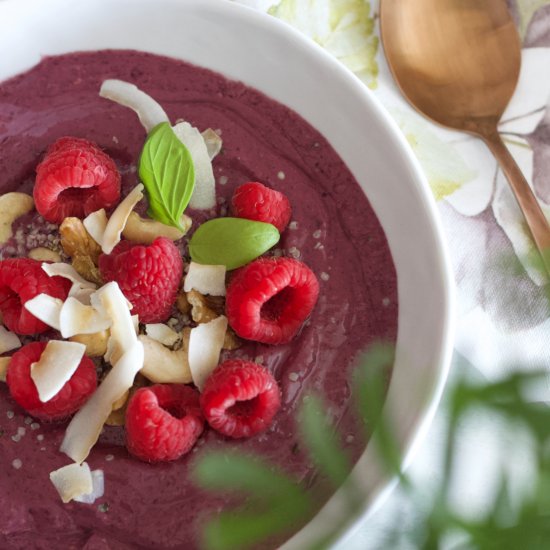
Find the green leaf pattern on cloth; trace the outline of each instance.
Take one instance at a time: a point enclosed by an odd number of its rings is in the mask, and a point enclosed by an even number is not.
[[[269,11],[272,15],[289,23],[311,38],[333,55],[367,84],[371,89],[377,86],[378,66],[376,57],[379,46],[379,39],[375,31],[375,20],[371,13],[370,3],[363,0],[283,0],[277,5],[272,7]]]

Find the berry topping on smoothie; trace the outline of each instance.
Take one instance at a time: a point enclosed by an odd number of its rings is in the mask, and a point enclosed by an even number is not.
[[[304,263],[290,258],[260,258],[236,272],[231,280],[227,290],[226,305],[226,312],[230,325],[240,337],[268,344],[281,344],[290,342],[296,335],[314,308],[319,292],[319,284],[315,275]]]
[[[126,444],[129,451],[133,456],[148,462],[169,461],[178,459],[192,448],[203,431],[204,420],[199,403],[199,393],[189,386],[173,384],[158,384],[137,390],[130,400],[126,412]]]
[[[47,330],[48,326],[33,315],[24,307],[25,303],[40,294],[45,294],[53,298],[64,300],[67,296],[71,285],[69,280],[59,277],[50,277],[42,270],[42,262],[26,258],[0,260],[0,311],[3,317],[3,321],[7,328],[21,335],[31,335],[41,333]]]
[[[210,427],[227,437],[236,438],[245,438],[250,437],[267,429],[280,407],[280,391],[276,381],[270,372],[266,369],[253,362],[240,360],[228,360],[221,364],[207,380],[200,398],[201,408]]]
[[[72,216],[82,218],[93,212],[102,208],[109,209],[117,203],[120,197],[120,175],[113,160],[93,143],[84,139],[69,137],[64,137],[57,140],[48,150],[44,159],[37,167],[37,175],[33,193],[37,211],[49,222],[59,224],[67,217]]]
[[[33,342],[24,346],[13,355],[9,363],[6,380],[12,397],[24,410],[32,416],[44,421],[58,421],[66,418],[76,412],[87,400],[95,390],[97,385],[97,378],[94,363],[88,357],[84,356],[75,372],[56,395],[46,402],[41,401],[34,381],[31,376],[31,365],[38,362],[47,346],[47,342]]]
[[[138,314],[141,322],[146,323],[153,323],[164,321],[169,315],[176,298],[183,271],[183,261],[178,250],[172,241],[163,237],[159,237],[150,245],[133,245],[128,241],[123,241],[117,245],[111,254],[104,254],[99,257],[99,267],[104,280],[117,282],[125,296],[134,306],[133,313]]]
[[[232,211],[235,216],[252,220],[269,223],[276,227],[281,234],[288,225],[291,215],[291,208],[289,200],[283,193],[267,187],[261,183],[257,182],[249,182],[239,186],[235,191],[232,198]]]

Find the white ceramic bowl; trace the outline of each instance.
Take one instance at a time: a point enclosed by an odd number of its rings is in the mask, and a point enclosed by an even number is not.
[[[397,270],[399,306],[398,333],[396,361],[386,404],[388,412],[395,423],[399,444],[407,465],[434,414],[445,381],[451,353],[452,296],[449,264],[445,253],[435,205],[419,166],[395,124],[360,81],[318,47],[284,24],[268,16],[223,0],[48,0],[0,0],[0,80],[30,68],[44,55],[108,48],[130,48],[180,58],[211,69],[252,86],[296,111],[326,137],[362,186],[386,233]],[[356,466],[357,482],[365,495],[364,506],[355,517],[345,516],[338,492],[311,522],[285,544],[285,549],[305,548],[312,539],[322,533],[347,533],[379,503],[395,483],[379,465],[375,451],[369,446]]]

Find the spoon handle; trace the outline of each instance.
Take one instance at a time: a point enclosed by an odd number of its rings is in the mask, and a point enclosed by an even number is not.
[[[531,188],[513,157],[496,130],[482,136],[485,142],[494,155],[507,178],[528,226],[536,246],[540,253],[547,271],[550,275],[550,226]]]

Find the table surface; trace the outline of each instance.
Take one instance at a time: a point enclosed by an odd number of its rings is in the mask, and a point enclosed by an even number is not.
[[[361,9],[351,14],[348,7],[353,3],[336,0],[235,0],[284,19],[323,46],[360,77],[397,121],[422,165],[438,205],[455,274],[458,307],[455,352],[447,394],[459,376],[481,380],[496,380],[515,369],[535,369],[548,364],[548,335],[550,331],[550,312],[544,296],[547,275],[525,261],[534,249],[514,198],[501,171],[483,143],[464,134],[445,130],[429,122],[412,110],[397,90],[387,67],[379,41],[378,0],[363,4]],[[550,212],[550,0],[508,0],[523,42],[521,76],[516,92],[498,127],[502,137],[537,195],[546,214]],[[530,457],[528,449],[514,443],[514,436],[497,420],[482,411],[465,418],[460,428],[456,454],[457,468],[451,491],[454,508],[468,517],[478,517],[491,501],[499,481],[497,476],[503,465],[521,475],[529,466]],[[398,487],[377,512],[363,523],[357,533],[337,546],[338,550],[371,550],[385,548],[386,537],[398,527],[403,535],[418,519],[419,511]],[[412,481],[429,495],[441,483],[443,444],[447,426],[444,395],[443,403],[423,444],[409,470]],[[550,402],[550,387],[548,383],[533,391],[529,399]],[[404,536],[395,548],[412,548]]]

